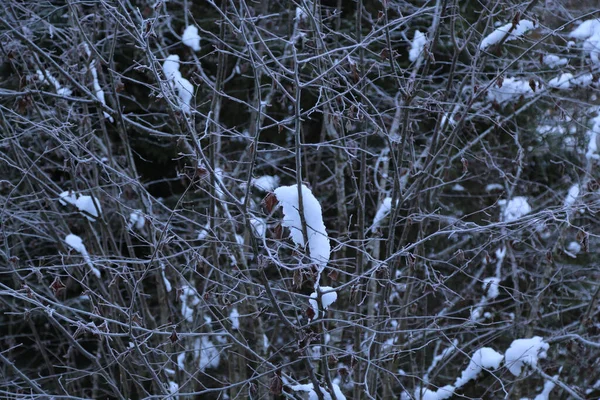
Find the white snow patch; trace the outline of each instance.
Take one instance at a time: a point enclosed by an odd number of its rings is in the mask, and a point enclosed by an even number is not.
[[[502,216],[505,222],[510,222],[515,221],[528,214],[532,211],[532,209],[528,202],[526,197],[520,196],[515,196],[511,201],[503,200],[499,200],[498,202],[503,208]]]
[[[79,236],[72,234],[68,234],[65,239],[66,244],[82,255],[92,272],[97,278],[101,278],[101,274],[98,269],[94,267],[92,263],[86,248],[82,240]]]
[[[500,42],[506,35],[510,31],[506,39],[506,42],[515,40],[525,35],[529,31],[535,28],[535,23],[529,20],[524,19],[519,21],[513,29],[513,23],[508,23],[498,28],[490,34],[484,38],[480,45],[480,49],[483,50],[487,49],[487,48]]]
[[[195,25],[190,25],[185,28],[183,33],[182,40],[183,44],[191,48],[195,51],[199,51],[201,49],[200,44],[200,37],[198,33],[198,29]]]
[[[533,338],[527,339],[518,339],[513,341],[505,353],[505,363],[509,370],[513,375],[518,376],[521,374],[523,366],[526,365],[536,367],[539,359],[546,358],[549,345],[544,342],[542,338],[538,336],[534,336]]]
[[[251,180],[251,184],[257,188],[263,191],[268,192],[272,192],[279,184],[279,176],[273,176],[265,175]]]
[[[163,64],[163,71],[167,80],[170,84],[171,88],[176,91],[180,102],[180,106],[183,112],[188,113],[190,112],[190,105],[194,92],[194,87],[187,79],[183,78],[179,70],[180,64],[180,60],[178,55],[169,55]]]
[[[253,217],[251,217],[250,222],[251,227],[252,225],[252,230],[255,236],[259,238],[264,238],[266,233],[267,225],[264,219]]]
[[[392,198],[387,196],[382,202],[375,215],[371,229],[372,233],[376,231],[380,224],[387,216],[390,212],[391,208],[391,204]]]
[[[132,230],[134,227],[138,230],[140,230],[145,226],[145,222],[146,220],[141,210],[135,210],[134,212],[130,213],[129,219],[128,226],[127,225],[128,230]]]
[[[565,58],[562,58],[553,54],[543,55],[543,63],[551,68],[554,68],[566,65],[569,61]]]
[[[493,183],[494,184],[490,184],[486,185],[485,190],[486,192],[490,192],[496,190],[503,190],[504,188],[501,184]]]
[[[489,101],[494,101],[501,104],[517,99],[521,96],[528,97],[533,95],[534,93],[528,80],[510,77],[503,79],[500,88],[497,83],[493,85],[488,89],[487,97]]]
[[[229,318],[231,322],[232,326],[232,329],[237,330],[239,330],[240,323],[239,318],[240,315],[237,309],[238,308],[233,308],[230,313]]]
[[[96,218],[98,218],[102,211],[99,200],[96,198],[91,196],[85,195],[78,196],[75,192],[71,191],[66,191],[59,194],[59,203],[64,206],[68,204],[74,205],[86,218],[92,222],[94,222]]]
[[[161,265],[161,276],[162,276],[166,291],[169,292],[173,289],[172,288],[170,281],[167,278],[165,274],[165,266],[163,265]]]
[[[317,289],[317,290],[321,290],[322,294],[321,298],[322,308],[326,311],[330,305],[334,303],[337,299],[337,293],[332,287],[324,286]],[[309,301],[312,308],[315,312],[315,318],[318,318],[319,313],[319,309],[317,301],[318,295],[316,291],[310,295],[311,299]]]
[[[466,369],[462,372],[461,377],[456,380],[455,385],[458,389],[470,381],[476,378],[480,374],[483,369],[497,369],[502,361],[503,355],[488,347],[484,347],[476,351],[473,355],[469,364]]]
[[[172,381],[169,381],[169,391],[172,396],[173,394],[172,398],[176,400],[179,399],[179,395],[178,397],[177,394],[179,391],[179,386],[176,382]]]
[[[568,245],[566,250],[568,251],[572,257],[575,257],[581,250],[581,244],[575,241],[571,241]]]
[[[317,265],[319,272],[315,285],[318,286],[319,278],[321,273],[324,269],[329,261],[331,249],[330,243],[323,220],[321,205],[309,188],[302,184],[301,189],[307,233],[311,260]],[[274,192],[283,209],[284,218],[281,225],[290,229],[290,235],[295,244],[302,247],[305,245],[302,230],[302,225],[299,212],[298,191],[297,185],[278,187]]]
[[[201,338],[196,340],[195,347],[196,353],[199,354],[199,370],[204,371],[208,368],[217,368],[220,363],[220,353],[211,340],[207,336],[202,336]]]
[[[186,285],[181,288],[182,292],[180,296],[181,306],[181,313],[185,320],[189,322],[193,321],[194,308],[201,302],[196,291],[191,287]]]
[[[318,400],[319,398],[317,394],[313,388],[313,384],[311,382],[310,384],[294,385],[289,388],[294,391],[299,392],[297,391],[308,392],[308,400]],[[337,383],[332,383],[332,387],[334,391],[335,397],[339,400],[346,400],[345,396]],[[324,400],[332,400],[332,396],[327,390],[322,387],[318,387],[322,393]]]
[[[92,60],[89,66],[89,69],[92,75],[94,91],[97,99],[106,107],[105,94],[103,90],[102,90],[98,80],[98,76],[96,64],[96,60]],[[105,110],[103,113],[104,117],[110,121],[110,122],[114,122],[113,118]]]
[[[426,35],[418,30],[416,30],[414,34],[413,40],[410,44],[409,55],[409,61],[413,62],[417,61],[422,55],[424,47],[427,43],[427,39]]]
[[[495,299],[499,294],[499,285],[500,279],[496,277],[490,277],[483,280],[483,287],[485,291],[487,288],[486,297],[489,300]]]
[[[564,207],[569,208],[567,207],[571,207],[574,204],[578,197],[580,192],[579,184],[575,184],[569,189],[564,201]]]
[[[556,385],[553,381],[549,380],[545,380],[544,386],[542,392],[535,397],[534,400],[549,400],[550,398],[550,393],[554,388]],[[552,378],[557,379],[558,379],[558,375],[556,375]]]

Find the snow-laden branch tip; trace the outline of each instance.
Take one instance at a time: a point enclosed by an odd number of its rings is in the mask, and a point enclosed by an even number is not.
[[[65,243],[74,250],[82,255],[85,261],[94,275],[98,278],[100,278],[101,274],[99,270],[93,266],[91,259],[84,244],[82,239],[78,236],[73,234],[68,234],[65,238]]]
[[[308,240],[308,245],[311,261],[317,265],[320,274],[326,266],[330,258],[331,247],[323,219],[321,205],[310,189],[303,185],[301,187],[303,199],[304,215]],[[301,220],[299,212],[298,192],[297,185],[283,186],[275,189],[274,193],[282,207],[284,216],[282,225],[289,228],[291,237],[295,244],[301,247],[305,247]],[[318,286],[318,278],[316,282]]]
[[[528,80],[511,77],[506,77],[505,79],[499,80],[493,85],[489,89],[487,93],[487,99],[492,102],[496,102],[501,105],[505,103],[519,99],[522,95],[524,98],[532,96],[535,94],[536,82],[531,82]]]
[[[89,66],[89,69],[92,75],[93,81],[94,92],[99,102],[106,106],[105,94],[101,87],[99,83],[97,69],[96,64],[96,60],[92,60]],[[103,116],[107,119],[112,123],[115,120],[105,111],[103,111]]]
[[[592,20],[587,20],[582,23],[574,30],[570,34],[570,36],[577,39],[584,40],[583,45],[583,50],[589,53],[592,63],[596,65],[600,65],[600,19],[590,19]]]
[[[267,192],[272,192],[278,187],[279,183],[279,176],[274,176],[265,175],[257,178],[253,178],[251,181],[251,185],[257,188],[262,191]]]
[[[188,25],[185,29],[183,33],[182,40],[183,44],[191,48],[195,51],[200,51],[201,47],[200,46],[200,37],[198,33],[198,28],[193,25]]]
[[[128,230],[132,230],[134,227],[138,230],[142,230],[145,225],[146,220],[141,210],[135,210],[134,212],[130,213],[128,224],[127,226]]]
[[[416,61],[422,56],[424,48],[427,43],[427,39],[426,35],[418,30],[416,30],[412,41],[410,44],[409,55],[409,59],[412,63]]]
[[[519,21],[513,29],[513,23],[508,23],[500,27],[495,30],[490,34],[483,39],[480,45],[480,49],[483,50],[487,49],[487,48],[500,42],[507,34],[510,31],[505,41],[512,41],[522,37],[529,31],[535,29],[535,23],[532,21],[523,19]]]
[[[323,310],[327,310],[330,305],[334,303],[337,299],[337,292],[331,287],[327,286],[323,286],[316,289],[321,291],[322,295],[321,296],[321,302]],[[315,319],[319,317],[318,296],[317,290],[310,295],[311,299],[309,301],[310,304],[315,313]]]
[[[36,77],[40,84],[51,84],[55,87],[56,93],[60,96],[70,96],[73,92],[68,88],[62,87],[59,81],[47,70],[45,70],[45,73],[40,70],[36,70]]]
[[[93,222],[97,219],[102,212],[99,200],[93,196],[83,195],[78,196],[75,192],[71,191],[66,191],[59,194],[59,201],[61,205],[65,206],[68,204],[75,206],[87,219]]]
[[[576,201],[579,196],[580,190],[579,186],[578,184],[574,184],[574,185],[570,187],[564,201],[564,207],[567,208],[571,207]]]
[[[375,215],[371,229],[372,233],[376,231],[382,221],[387,217],[391,210],[392,198],[387,196],[382,202]]]
[[[292,391],[299,392],[297,391],[308,392],[308,400],[318,400],[319,398],[314,388],[312,383],[308,384],[294,385],[290,387]],[[337,400],[346,400],[345,396],[341,390],[338,384],[332,382],[332,387],[334,391],[335,396]],[[322,393],[324,400],[332,400],[332,396],[327,390],[322,387],[318,387]]]
[[[511,373],[516,376],[520,375],[524,366],[537,367],[538,360],[546,358],[549,347],[548,343],[544,342],[542,338],[538,336],[534,336],[533,338],[525,339],[518,339],[513,341],[505,353],[505,363]]]
[[[194,87],[187,79],[183,78],[181,72],[179,71],[180,65],[180,60],[178,55],[169,55],[163,64],[163,71],[167,80],[170,84],[171,88],[176,91],[178,97],[180,102],[180,106],[183,112],[189,113],[191,109],[191,101],[194,94]]]

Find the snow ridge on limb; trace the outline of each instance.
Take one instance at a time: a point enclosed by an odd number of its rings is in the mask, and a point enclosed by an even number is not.
[[[319,202],[308,187],[302,184],[302,190],[304,213],[304,217],[307,226],[308,246],[311,260],[317,267],[319,272],[319,276],[326,266],[330,259],[331,247],[323,219],[321,206]],[[282,186],[274,190],[275,195],[282,206],[284,216],[282,225],[289,228],[291,237],[295,244],[301,247],[305,246],[299,209],[298,192],[297,185]],[[317,277],[316,285],[317,287],[319,279]]]

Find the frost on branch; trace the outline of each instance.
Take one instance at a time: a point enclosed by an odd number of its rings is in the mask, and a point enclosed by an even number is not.
[[[513,23],[508,23],[498,28],[493,32],[484,38],[480,45],[480,49],[483,50],[487,49],[489,47],[498,43],[510,32],[505,40],[506,42],[515,40],[522,37],[529,31],[535,28],[534,22],[527,20],[520,20],[513,29]]]
[[[326,266],[329,260],[331,248],[330,243],[323,220],[321,205],[309,188],[302,184],[303,204],[310,256],[312,262],[317,265],[320,274]],[[290,235],[295,244],[301,247],[305,246],[302,228],[302,224],[299,211],[298,192],[297,185],[290,186],[282,186],[274,190],[275,195],[282,206],[284,216],[282,226],[290,228]]]

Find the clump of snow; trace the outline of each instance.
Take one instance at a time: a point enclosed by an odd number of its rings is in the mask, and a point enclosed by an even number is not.
[[[167,278],[165,274],[165,265],[161,265],[161,273],[165,287],[166,291],[169,292],[173,289],[172,288],[170,281]]]
[[[200,37],[198,33],[198,29],[195,25],[190,25],[185,28],[183,33],[182,40],[183,44],[191,48],[195,51],[199,51],[201,49],[200,44]]]
[[[580,191],[579,186],[580,185],[576,184],[572,186],[571,186],[564,201],[564,207],[569,207],[573,205],[577,199],[579,195]]]
[[[587,135],[589,138],[588,146],[586,154],[586,157],[588,160],[600,158],[598,154],[597,155],[598,150],[597,139],[598,134],[600,134],[600,112],[597,116],[591,119],[592,127],[591,129],[587,131]]]
[[[553,54],[543,55],[543,63],[551,68],[554,68],[566,65],[569,61],[565,58],[562,58]]]
[[[232,326],[232,329],[237,330],[239,330],[240,323],[239,320],[239,316],[240,316],[238,311],[237,308],[233,308],[230,313],[229,318],[231,322]]]
[[[39,70],[36,71],[36,76],[38,80],[41,84],[46,84],[50,83],[54,86],[57,94],[61,96],[69,96],[73,93],[70,89],[62,87],[62,86],[59,82],[50,72],[46,70],[45,73]]]
[[[496,277],[492,277],[484,279],[483,284],[483,288],[487,290],[486,295],[485,295],[488,300],[491,300],[496,298],[499,294],[499,285],[500,279]]]
[[[99,200],[94,197],[86,195],[77,196],[77,194],[72,191],[66,191],[59,194],[59,201],[61,205],[65,206],[68,204],[74,205],[87,219],[93,222],[99,217],[99,215],[102,211]]]
[[[519,21],[513,29],[513,23],[508,23],[498,28],[490,34],[484,38],[480,45],[480,49],[483,50],[487,49],[487,48],[500,42],[507,34],[510,31],[506,39],[506,42],[515,40],[522,37],[529,31],[535,28],[535,23],[529,20],[524,19]]]
[[[179,399],[179,395],[178,397],[177,394],[179,391],[179,385],[175,382],[173,381],[169,381],[169,393],[174,396],[170,397],[176,400]]]
[[[451,385],[447,385],[440,388],[436,391],[419,387],[415,391],[414,395],[414,399],[419,400],[443,400],[450,399],[453,395],[456,388]],[[410,397],[406,396],[405,398],[403,395],[402,399],[409,399]]]
[[[424,47],[427,43],[427,39],[426,35],[418,30],[416,30],[414,34],[413,40],[410,45],[409,54],[409,61],[413,62],[417,61],[422,55]]]
[[[510,222],[515,221],[528,214],[532,211],[532,209],[528,202],[526,197],[521,196],[517,196],[510,201],[504,200],[500,200],[498,203],[504,208],[502,213],[504,222]]]
[[[541,359],[546,358],[549,345],[544,342],[542,338],[538,336],[534,336],[533,338],[527,339],[518,339],[513,341],[505,353],[505,363],[511,373],[516,376],[520,375],[524,366],[527,365],[533,367],[537,367],[538,360]]]
[[[374,232],[376,231],[380,224],[387,216],[390,212],[391,208],[391,204],[392,198],[390,197],[386,197],[378,209],[374,218],[373,223],[371,227],[371,231]]]
[[[490,87],[487,93],[487,97],[489,101],[494,101],[501,104],[520,98],[522,96],[526,97],[534,95],[534,92],[528,80],[510,77],[503,79],[500,85],[495,84]]]
[[[70,191],[66,191],[59,194],[59,203],[64,206],[68,204],[75,205],[77,198],[76,194],[73,192],[69,190]]]
[[[473,355],[469,364],[465,370],[461,373],[461,377],[456,380],[455,385],[458,389],[470,381],[476,378],[480,374],[483,369],[497,369],[504,358],[503,355],[488,347],[484,347],[476,351]]]
[[[465,191],[466,190],[465,187],[457,183],[458,184],[453,185],[451,189],[452,191],[461,192]]]
[[[79,236],[72,234],[68,234],[65,238],[65,243],[76,251],[81,254],[93,273],[97,278],[101,278],[101,274],[98,269],[94,267],[92,263],[86,248],[82,240]]]
[[[217,368],[220,363],[220,353],[213,342],[206,336],[202,336],[201,338],[196,340],[194,347],[195,347],[195,352],[196,358],[199,358],[199,367],[200,371],[204,371],[208,368]]]
[[[185,320],[192,323],[193,319],[194,307],[201,303],[197,293],[194,289],[187,285],[186,285],[181,288],[180,302],[181,300],[181,313]]]
[[[163,71],[167,80],[170,84],[172,89],[175,90],[179,98],[182,111],[186,113],[190,113],[190,105],[194,92],[194,87],[187,79],[183,78],[179,70],[180,64],[180,60],[178,55],[169,55],[163,64]]]
[[[581,244],[575,241],[571,241],[568,245],[566,250],[571,257],[575,258],[575,257],[581,250]]]
[[[253,217],[250,218],[250,223],[252,227],[253,232],[257,238],[264,238],[266,233],[267,225],[264,219]]]
[[[313,384],[311,382],[310,384],[294,385],[290,387],[292,391],[298,392],[300,391],[308,393],[308,400],[318,400],[319,398],[317,394],[313,388]],[[334,394],[337,400],[346,400],[345,396],[337,383],[332,383]],[[324,400],[333,400],[331,395],[324,387],[318,387],[322,393]]]
[[[552,79],[548,82],[548,85],[553,88],[560,89],[569,89],[571,85],[570,86],[570,82],[573,78],[573,75],[570,73],[564,73],[559,76]]]
[[[322,294],[321,298],[322,308],[326,311],[330,305],[334,303],[337,299],[337,293],[332,287],[324,286],[317,289],[317,290],[321,290]],[[317,301],[318,295],[316,291],[310,295],[311,299],[309,301],[312,308],[315,312],[315,318],[318,318],[319,313],[319,309]]]
[[[593,75],[590,73],[583,74],[579,76],[575,77],[570,73],[564,73],[552,79],[548,82],[548,86],[557,89],[570,89],[572,85],[577,86],[583,87],[591,85],[593,82]]]
[[[534,400],[549,400],[550,398],[550,393],[554,388],[557,385],[551,380],[546,380],[544,384],[544,386],[542,392],[535,397]],[[557,379],[558,375],[556,375],[552,378]]]
[[[102,90],[98,80],[98,76],[96,64],[96,60],[92,60],[89,66],[89,69],[92,75],[93,81],[94,91],[97,99],[106,107],[105,94],[103,90]],[[104,111],[103,113],[104,117],[110,121],[110,122],[114,122],[113,118],[108,113]]]
[[[132,230],[134,227],[139,230],[141,230],[145,225],[145,218],[141,210],[135,210],[134,212],[130,213],[128,225],[128,230]]]
[[[587,20],[580,24],[576,29],[571,32],[570,36],[577,39],[584,40],[583,46],[583,50],[590,54],[591,62],[596,65],[600,64],[600,19],[590,19],[592,20]]]
[[[496,190],[503,190],[504,188],[501,184],[493,183],[494,184],[490,184],[486,185],[485,190],[486,192],[490,192]]]
[[[88,214],[84,214],[87,219],[93,222],[99,216],[99,212],[102,211],[98,200],[92,196],[82,195],[76,201],[75,206],[81,211]]]
[[[331,248],[329,239],[327,235],[325,225],[323,221],[321,205],[309,188],[302,184],[301,188],[308,241],[311,260],[317,265],[319,272],[319,277],[317,277],[315,286],[318,286],[320,274],[326,266],[329,260]],[[276,197],[283,208],[284,219],[282,225],[290,229],[290,235],[295,244],[302,247],[305,246],[300,215],[299,213],[298,190],[297,185],[290,186],[281,186],[274,191]]]
[[[251,184],[255,187],[263,191],[268,192],[272,192],[279,184],[279,176],[273,176],[265,175],[251,180]]]

